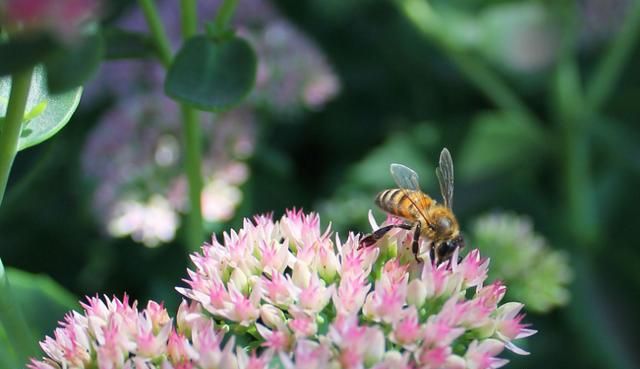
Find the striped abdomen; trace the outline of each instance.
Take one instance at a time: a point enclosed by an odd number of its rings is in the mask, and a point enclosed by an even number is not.
[[[420,210],[428,208],[434,203],[432,199],[421,191],[406,190],[400,189],[388,189],[381,192],[376,196],[375,203],[383,210],[394,215],[410,220],[416,220],[419,216],[419,210],[416,206],[420,207]]]

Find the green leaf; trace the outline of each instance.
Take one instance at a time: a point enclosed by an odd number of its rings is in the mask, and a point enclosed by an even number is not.
[[[165,90],[168,96],[202,110],[219,111],[227,110],[240,103],[253,87],[255,80],[257,61],[255,53],[246,40],[235,37],[223,40],[215,40],[201,35],[190,38],[180,50],[169,70],[165,84]]]
[[[0,42],[0,70],[0,77],[12,74],[26,69],[35,65],[44,60],[46,56],[56,49],[56,44],[47,35],[41,34],[36,35],[30,35]],[[3,57],[9,55],[11,57]]]
[[[3,265],[2,260],[0,260],[0,324],[1,328],[0,337],[1,340],[6,340],[5,349],[0,351],[4,359],[13,361],[12,367],[18,367],[15,365],[18,361],[22,366],[26,363],[27,358],[33,356],[37,351],[37,345],[33,337],[33,331],[24,318],[24,313],[10,285],[6,270]]]
[[[67,92],[59,94],[49,94],[46,85],[46,76],[43,67],[39,66],[35,69],[27,104],[25,115],[29,120],[25,121],[18,144],[18,150],[22,150],[40,143],[51,137],[64,127],[70,119],[80,100],[82,89],[79,87]],[[11,85],[11,79],[8,77],[0,78],[0,117],[5,116]]]
[[[82,85],[94,74],[101,61],[104,52],[103,39],[100,33],[95,32],[86,36],[73,45],[61,48],[54,53],[44,62],[47,70],[47,82],[49,91],[53,93],[65,92]]]
[[[103,35],[105,46],[105,59],[118,59],[141,58],[148,58],[153,57],[157,54],[152,40],[148,35],[137,32],[133,32],[115,28],[110,28],[103,31]]]
[[[7,268],[7,275],[11,284],[12,295],[15,300],[21,307],[23,313],[37,340],[41,340],[44,336],[52,333],[57,324],[64,316],[69,311],[79,307],[76,297],[47,276],[34,274],[12,268]]]
[[[521,165],[532,166],[536,160],[541,158],[548,153],[549,148],[553,146],[544,130],[532,122],[516,114],[502,112],[484,113],[475,119],[462,147],[462,151],[457,162],[456,172],[465,180],[472,181]]]
[[[37,341],[43,339],[45,335],[51,335],[57,324],[69,310],[78,308],[77,299],[71,294],[48,277],[43,275],[37,275],[10,268],[6,268],[6,274],[0,261],[0,320],[5,327],[0,327],[0,343],[4,340],[8,341],[8,345],[3,344],[0,350],[0,365],[9,360],[18,361],[21,365],[5,365],[1,367],[23,367],[28,358],[37,354]],[[28,327],[21,325],[23,317]]]
[[[13,368],[18,367],[17,360],[13,351],[12,346],[6,331],[0,323],[0,367],[5,368]]]

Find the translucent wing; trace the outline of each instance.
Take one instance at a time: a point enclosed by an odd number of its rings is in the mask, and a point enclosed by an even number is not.
[[[417,173],[411,169],[403,165],[399,164],[393,163],[390,167],[391,174],[399,188],[414,191],[421,191],[419,184],[419,178]]]
[[[425,202],[426,198],[420,189],[418,173],[409,168],[400,164],[392,163],[390,169],[392,176],[399,187],[409,199],[420,215],[426,218],[423,210],[427,208],[427,204]]]
[[[454,189],[454,175],[453,162],[450,153],[445,147],[440,154],[439,165],[436,169],[436,175],[439,181],[441,193],[442,194],[445,206],[451,209],[452,205]]]

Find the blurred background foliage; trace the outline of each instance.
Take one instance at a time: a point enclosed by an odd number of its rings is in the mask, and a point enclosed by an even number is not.
[[[512,290],[507,297],[526,302],[533,327],[541,332],[528,340],[529,358],[513,358],[511,367],[546,368],[639,368],[640,356],[637,350],[640,303],[640,257],[636,232],[638,223],[636,190],[640,184],[639,72],[640,49],[633,44],[640,29],[640,6],[631,0],[519,1],[460,0],[456,1],[387,0],[242,0],[234,22],[257,51],[259,64],[256,89],[241,107],[221,115],[202,114],[205,143],[203,207],[209,233],[239,226],[244,217],[271,211],[278,218],[286,208],[297,207],[315,211],[341,235],[353,230],[366,233],[370,228],[367,215],[377,192],[393,185],[388,169],[390,162],[404,163],[419,172],[423,189],[434,196],[438,193],[434,171],[438,153],[444,145],[452,151],[456,170],[455,210],[471,246],[492,258],[492,278],[503,279]],[[163,70],[148,60],[106,62],[87,87],[78,112],[55,138],[23,152],[17,158],[0,216],[0,253],[13,285],[29,316],[40,316],[36,337],[49,330],[79,296],[103,293],[162,300],[173,310],[179,302],[174,290],[189,264],[184,244],[185,182],[180,176],[179,125],[175,104],[162,95]],[[146,31],[135,1],[109,1],[103,28]],[[173,41],[178,41],[179,27],[172,0],[158,1]],[[200,5],[202,18],[213,17],[216,3]],[[33,283],[34,279],[46,295],[33,295]],[[374,209],[379,222],[385,215]]]

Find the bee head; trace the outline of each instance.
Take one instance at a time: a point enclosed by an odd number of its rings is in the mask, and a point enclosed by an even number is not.
[[[441,242],[436,249],[437,257],[439,261],[448,260],[456,249],[465,247],[465,243],[464,238],[460,235],[459,235],[450,240]]]

